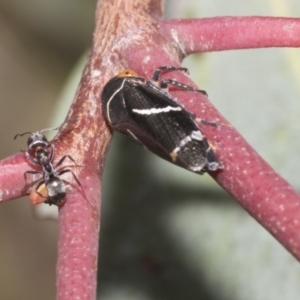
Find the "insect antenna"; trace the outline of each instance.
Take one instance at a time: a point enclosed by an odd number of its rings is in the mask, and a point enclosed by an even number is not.
[[[27,134],[31,134],[31,135],[34,133],[30,132],[26,132],[21,134],[16,134],[14,138],[14,141],[19,135],[21,137]]]

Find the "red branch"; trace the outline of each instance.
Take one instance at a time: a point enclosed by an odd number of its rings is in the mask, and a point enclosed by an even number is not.
[[[251,17],[222,17],[182,20],[166,20],[163,27],[170,36],[181,46],[181,50],[186,54],[201,52],[206,52],[237,49],[276,47],[300,47],[300,18],[295,18],[261,17],[253,16]]]
[[[150,78],[154,69],[164,65],[178,66],[186,53],[201,51],[263,47],[290,46],[299,47],[299,19],[245,17],[233,18],[228,17],[197,20],[163,21],[159,19],[162,15],[161,3],[157,0],[100,0],[96,12],[96,25],[93,44],[85,70],[67,119],[71,118],[76,121],[67,122],[54,140],[56,161],[64,154],[72,155],[77,164],[85,167],[77,167],[75,171],[88,198],[88,203],[75,184],[70,185],[66,203],[60,210],[59,256],[57,270],[58,299],[95,299],[99,222],[99,201],[101,193],[101,178],[106,150],[110,137],[110,133],[104,120],[101,109],[100,94],[105,83],[122,69],[131,68],[141,75]],[[204,95],[180,91],[172,91],[173,95],[198,117],[220,123],[220,129],[199,124],[224,167],[224,170],[211,174],[243,207],[280,241],[296,258],[300,259],[300,203],[298,194],[265,162],[257,154],[212,105]],[[0,162],[0,202],[17,198],[25,194],[23,172],[34,167],[29,163],[22,152]],[[179,72],[171,72],[168,76],[190,85],[195,86],[188,76]],[[65,177],[71,182],[72,178]]]

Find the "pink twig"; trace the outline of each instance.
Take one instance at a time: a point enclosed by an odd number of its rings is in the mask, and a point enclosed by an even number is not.
[[[179,44],[184,54],[188,54],[200,52],[206,52],[227,50],[256,48],[277,47],[300,47],[300,18],[294,18],[264,17],[252,16],[250,17],[222,17],[182,20],[166,20],[162,29]]]

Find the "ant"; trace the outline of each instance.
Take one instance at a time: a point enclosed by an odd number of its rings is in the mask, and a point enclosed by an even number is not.
[[[62,125],[56,128],[47,128],[35,133],[27,132],[21,134],[17,134],[14,138],[15,139],[19,136],[30,134],[30,136],[27,141],[28,149],[24,153],[28,160],[34,165],[42,167],[42,171],[25,171],[24,174],[25,181],[27,184],[27,174],[43,174],[43,180],[36,182],[32,187],[29,197],[32,203],[35,204],[46,203],[50,205],[54,204],[58,206],[64,203],[66,195],[66,188],[64,183],[60,176],[65,173],[71,173],[76,182],[80,187],[85,198],[87,199],[82,186],[80,182],[72,170],[68,169],[64,169],[56,170],[65,160],[67,158],[73,162],[77,166],[78,166],[73,158],[69,155],[64,155],[54,167],[52,163],[54,154],[54,145],[49,143],[46,137],[41,132],[52,130],[58,130]]]

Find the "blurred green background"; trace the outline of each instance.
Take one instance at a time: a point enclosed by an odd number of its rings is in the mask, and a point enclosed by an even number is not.
[[[116,135],[113,140],[105,168],[103,208],[102,212],[99,267],[99,298],[104,299],[162,299],[226,299],[230,300],[299,299],[300,266],[295,259],[206,175],[195,175],[162,161],[125,138]],[[94,21],[95,1],[16,1],[0,0],[0,134],[1,140],[0,159],[4,158],[26,147],[26,138],[13,140],[15,133],[38,130],[62,123],[73,96],[85,60],[84,56],[91,43]],[[299,191],[299,156],[300,152],[298,122],[300,114],[299,91],[300,49],[258,49],[209,53],[191,57],[183,62],[190,70],[192,78],[209,93],[209,98],[224,115],[245,137],[254,148]],[[55,219],[56,209],[43,204],[35,210],[26,198],[0,204],[0,299],[55,299],[55,267],[57,248],[57,223]],[[300,12],[300,2],[296,0],[242,1],[233,0],[185,1],[170,0],[165,3],[168,18],[258,15],[298,17]]]

